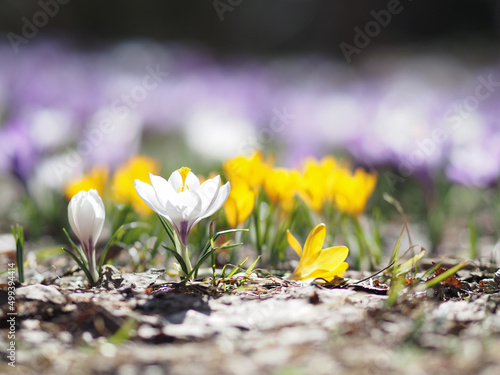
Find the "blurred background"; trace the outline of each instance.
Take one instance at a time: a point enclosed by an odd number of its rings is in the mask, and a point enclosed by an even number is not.
[[[305,157],[332,154],[379,173],[379,183],[371,205],[380,205],[384,218],[391,220],[398,215],[381,198],[384,191],[398,198],[432,250],[453,253],[473,226],[489,255],[497,250],[500,208],[497,185],[500,169],[500,70],[499,57],[500,3],[492,0],[464,1],[361,1],[295,0],[133,1],[5,0],[0,3],[0,212],[0,232],[6,233],[13,222],[21,222],[39,212],[40,227],[30,229],[34,237],[61,230],[48,227],[53,194],[61,194],[65,184],[97,165],[106,165],[112,170],[138,152],[160,161],[164,175],[188,163],[200,175],[220,170],[222,161],[238,154],[247,154],[257,149],[275,155],[277,165],[298,168]]]

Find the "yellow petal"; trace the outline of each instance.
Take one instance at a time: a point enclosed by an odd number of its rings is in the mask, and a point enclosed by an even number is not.
[[[314,263],[307,266],[302,269],[302,273],[304,276],[308,275],[308,278],[319,277],[314,275],[317,270],[321,270],[329,272],[338,268],[344,261],[347,257],[348,253],[348,248],[344,246],[335,246],[337,247],[332,247],[322,250],[320,254]]]
[[[305,277],[304,280],[307,279],[322,278],[328,281],[331,281],[336,276],[342,277],[344,273],[347,269],[349,265],[345,262],[343,262],[336,268],[332,270],[320,269],[316,270]]]
[[[288,229],[286,234],[289,245],[295,250],[299,257],[302,257],[302,247],[295,237],[293,236],[289,230]]]
[[[107,167],[98,165],[92,168],[88,173],[84,175],[79,178],[74,179],[67,183],[64,189],[66,198],[69,200],[80,191],[83,190],[87,191],[91,189],[96,189],[101,197],[104,195],[108,178],[108,171]]]
[[[112,183],[113,200],[118,203],[126,203],[131,204],[134,210],[141,216],[145,217],[151,215],[153,211],[145,204],[136,192],[134,186],[135,179],[143,181],[149,181],[149,173],[158,174],[160,170],[160,167],[157,161],[151,158],[141,155],[137,155],[132,157],[124,163],[118,167],[113,176]]]
[[[303,267],[315,262],[321,252],[325,237],[326,231],[325,224],[321,223],[316,226],[310,233],[305,243],[303,251],[303,255],[299,264],[303,262]]]
[[[224,209],[228,223],[231,227],[235,227],[246,221],[252,212],[255,204],[255,193],[247,184],[243,183],[232,185],[229,196],[224,205]]]

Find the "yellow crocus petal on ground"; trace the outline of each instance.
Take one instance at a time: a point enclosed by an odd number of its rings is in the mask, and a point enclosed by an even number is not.
[[[374,173],[365,172],[362,168],[359,168],[353,173],[344,170],[339,172],[336,177],[336,181],[334,189],[336,207],[341,211],[353,216],[357,216],[364,212],[368,200],[371,196],[376,186],[377,180],[377,175]]]
[[[245,183],[237,183],[232,186],[229,196],[223,207],[227,218],[228,223],[231,227],[235,227],[246,221],[252,212],[255,204],[256,193]]]
[[[64,192],[67,199],[69,200],[75,195],[82,190],[87,191],[91,189],[97,190],[98,194],[102,196],[104,195],[108,176],[108,168],[104,166],[95,166],[86,174],[69,182],[64,188]]]
[[[323,278],[330,281],[336,276],[342,276],[349,265],[343,261],[347,258],[348,252],[348,248],[344,246],[339,246],[322,249],[326,232],[325,224],[319,224],[312,230],[307,239],[298,265],[290,277],[293,280],[304,280],[316,278]],[[300,245],[290,232],[287,232],[287,238],[290,245],[297,252],[297,248],[301,249]]]
[[[245,183],[252,189],[256,191],[261,187],[269,169],[270,163],[264,161],[263,157],[261,152],[256,152],[249,156],[245,156],[241,155],[229,160],[225,161],[223,165],[224,172],[227,178],[233,185]]]
[[[301,257],[302,255],[302,247],[295,237],[293,236],[289,230],[287,230],[286,234],[289,245],[294,249],[298,256]]]
[[[322,278],[328,281],[329,281],[333,280],[335,276],[337,276],[342,277],[347,269],[348,268],[348,264],[346,262],[342,262],[339,266],[332,270],[333,269],[318,269],[311,273],[307,275],[304,279],[309,279]]]
[[[117,169],[113,177],[112,184],[113,198],[116,203],[126,203],[131,204],[134,210],[142,216],[149,216],[152,212],[150,209],[136,193],[134,186],[134,182],[136,179],[144,181],[149,181],[149,173],[158,174],[160,169],[160,167],[156,160],[142,155],[138,155],[131,158]]]
[[[344,246],[337,246],[321,250],[320,254],[314,263],[307,266],[302,269],[302,273],[305,275],[313,275],[308,277],[318,277],[314,275],[315,271],[319,269],[322,270],[335,270],[338,266],[342,264],[347,257],[348,253],[348,248]]]
[[[307,239],[303,249],[303,253],[300,261],[298,262],[300,267],[302,262],[302,269],[314,263],[318,258],[322,249],[326,233],[326,228],[324,224],[318,224],[310,233]]]

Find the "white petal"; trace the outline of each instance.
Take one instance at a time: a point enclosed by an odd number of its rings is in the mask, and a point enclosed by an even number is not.
[[[76,217],[78,227],[80,231],[80,235],[79,239],[83,246],[87,251],[91,251],[93,247],[94,243],[93,232],[95,217],[95,212],[94,205],[91,199],[90,200],[88,196],[81,200],[78,215],[77,219]]]
[[[175,223],[182,221],[188,220],[193,217],[197,218],[200,214],[201,208],[202,203],[200,197],[194,192],[188,190],[181,193],[176,194],[175,197],[167,202],[165,212],[171,219]]]
[[[161,207],[165,207],[166,203],[173,195],[177,193],[177,192],[167,180],[160,176],[149,173],[151,184],[155,192],[156,197]]]
[[[156,196],[154,188],[150,185],[146,183],[136,179],[134,183],[135,190],[142,200],[154,211],[159,214],[164,215],[165,213],[165,207],[161,205]]]
[[[189,189],[190,190],[196,190],[200,187],[200,183],[199,178],[193,173],[191,172],[190,171],[186,177],[186,185]]]
[[[220,175],[213,178],[208,180],[207,180],[201,184],[200,188],[195,192],[201,197],[202,203],[201,215],[204,215],[212,206],[215,202],[220,190]]]
[[[181,175],[178,169],[170,175],[168,181],[176,192],[181,190],[183,186],[182,176]],[[186,180],[186,186],[188,186],[190,191],[191,190],[195,190],[199,188],[200,184],[198,177],[193,173],[191,171],[187,173]]]
[[[95,189],[91,189],[88,194],[89,200],[93,204],[95,218],[94,219],[94,224],[92,230],[93,246],[95,246],[99,238],[102,231],[105,219],[105,209],[104,204],[101,198]]]
[[[78,225],[78,219],[77,221],[80,202],[82,196],[85,192],[84,191],[80,191],[80,192],[73,196],[68,205],[68,218],[71,228],[79,240],[81,237],[80,231]]]
[[[227,199],[229,195],[230,191],[230,184],[228,181],[227,183],[223,185],[220,189],[218,194],[215,200],[211,206],[203,215],[200,219],[202,219],[208,217],[212,215],[220,209]]]
[[[166,207],[166,213],[171,219],[171,221],[184,244],[187,244],[187,237],[193,225],[197,222],[200,215],[202,204],[200,197],[194,192],[188,190],[176,195],[175,198],[167,202]]]
[[[168,180],[169,183],[173,188],[176,192],[183,187],[182,177],[179,171],[177,170],[175,170],[170,176]]]

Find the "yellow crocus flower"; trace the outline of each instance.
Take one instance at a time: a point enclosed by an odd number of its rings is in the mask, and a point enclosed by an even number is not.
[[[98,194],[104,196],[106,184],[108,176],[108,171],[107,167],[98,165],[94,167],[86,174],[78,178],[74,179],[65,185],[64,189],[64,193],[67,199],[69,200],[78,193],[83,190],[88,192],[91,188],[97,190]]]
[[[357,216],[364,212],[368,200],[374,191],[377,181],[377,175],[374,173],[369,173],[358,167],[353,174],[348,170],[339,170],[336,175],[335,182],[333,189],[333,193],[337,209],[350,215]]]
[[[245,156],[241,155],[229,160],[225,161],[223,167],[227,179],[234,185],[242,183],[246,183],[249,187],[255,191],[258,191],[262,185],[269,168],[269,162],[264,161],[263,157],[261,152],[256,152],[249,156]]]
[[[343,276],[344,272],[348,268],[348,264],[344,261],[347,257],[349,249],[344,246],[338,246],[322,249],[325,237],[326,230],[324,224],[318,224],[310,233],[303,248],[289,230],[287,233],[287,240],[290,245],[301,258],[298,265],[289,279],[294,280],[305,280],[317,278],[322,278],[328,281],[333,280],[335,276]]]
[[[305,161],[300,183],[299,186],[299,195],[310,208],[318,213],[320,213],[325,203],[330,200],[330,194],[335,178],[335,172],[338,167],[338,163],[334,157],[330,156],[327,156],[320,160],[309,158]]]
[[[252,212],[255,204],[256,193],[246,183],[242,183],[233,184],[229,196],[224,205],[224,209],[228,223],[233,228],[245,222]]]
[[[134,182],[136,179],[144,181],[149,181],[149,173],[158,174],[160,169],[159,164],[153,159],[142,155],[138,155],[131,158],[117,169],[114,174],[112,182],[112,189],[114,201],[118,203],[127,203],[131,204],[134,210],[142,216],[146,216],[152,213],[150,209],[137,194],[134,186]]]
[[[271,168],[265,177],[264,186],[264,190],[271,203],[279,204],[286,212],[293,208],[297,187],[300,181],[300,174],[298,171],[290,170],[283,168]]]

